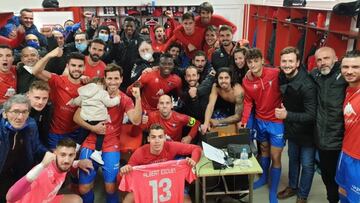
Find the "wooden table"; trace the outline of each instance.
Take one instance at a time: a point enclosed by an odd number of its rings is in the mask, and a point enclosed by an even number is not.
[[[200,177],[202,180],[202,189],[203,193],[202,198],[204,203],[206,203],[206,196],[211,195],[219,195],[234,194],[238,194],[249,193],[249,203],[252,203],[253,197],[253,186],[254,178],[256,174],[260,174],[263,172],[261,167],[254,156],[249,159],[252,163],[252,167],[240,168],[240,166],[236,166],[229,168],[218,170],[214,170],[213,167],[212,162],[204,156],[202,156],[201,159],[196,166],[196,172],[197,176],[196,185],[196,198],[194,202],[199,203],[200,197]],[[229,175],[248,175],[249,181],[249,190],[235,191],[230,191],[228,190],[224,176],[228,176]],[[206,192],[206,177],[211,177],[213,176],[220,176],[224,182],[225,187],[225,191],[215,192]]]

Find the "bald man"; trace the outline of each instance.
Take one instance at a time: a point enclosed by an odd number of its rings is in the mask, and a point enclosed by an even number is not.
[[[334,49],[329,47],[322,47],[315,52],[315,56],[317,67],[310,73],[315,82],[317,90],[317,111],[315,141],[319,152],[321,175],[327,191],[327,198],[330,203],[339,201],[338,193],[338,186],[335,181],[336,170],[337,162],[341,149],[344,132],[344,126],[342,106],[344,101],[347,84],[343,77],[341,75],[340,66]]]
[[[39,54],[38,52],[35,48],[28,46],[22,49],[20,59],[21,57],[21,61],[17,66],[17,76],[18,80],[17,87],[17,93],[19,93],[23,94],[27,92],[31,83],[35,80],[35,76],[33,75],[32,74],[32,68],[39,60]]]

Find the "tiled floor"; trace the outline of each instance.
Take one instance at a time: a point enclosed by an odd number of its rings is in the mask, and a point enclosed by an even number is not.
[[[326,194],[325,187],[321,179],[320,175],[316,173],[314,177],[312,188],[308,200],[309,203],[326,203]],[[288,170],[288,161],[287,148],[285,148],[283,152],[282,161],[283,166],[282,171],[281,181],[278,190],[281,190],[287,186],[288,182],[288,176],[287,178]],[[254,191],[254,203],[268,203],[268,188],[269,187],[265,186]],[[98,177],[96,185],[95,194],[95,203],[101,203],[105,202],[105,193],[103,188],[103,184],[101,180],[102,178]],[[286,200],[279,200],[279,203],[296,203],[296,197],[293,197]],[[239,202],[237,201],[231,201],[227,198],[223,198],[223,203]],[[209,199],[207,203],[215,203],[214,199]]]

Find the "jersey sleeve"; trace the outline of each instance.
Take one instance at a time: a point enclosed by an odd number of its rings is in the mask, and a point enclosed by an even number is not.
[[[123,176],[122,177],[121,181],[119,185],[119,190],[122,191],[132,192],[133,191],[132,176],[130,172],[129,174],[127,174]]]

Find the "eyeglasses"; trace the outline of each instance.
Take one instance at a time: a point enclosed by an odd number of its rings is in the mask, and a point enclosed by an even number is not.
[[[29,111],[28,110],[22,111],[16,110],[12,110],[14,111],[8,111],[8,113],[9,113],[16,116],[17,117],[21,115],[27,116],[29,113]]]

